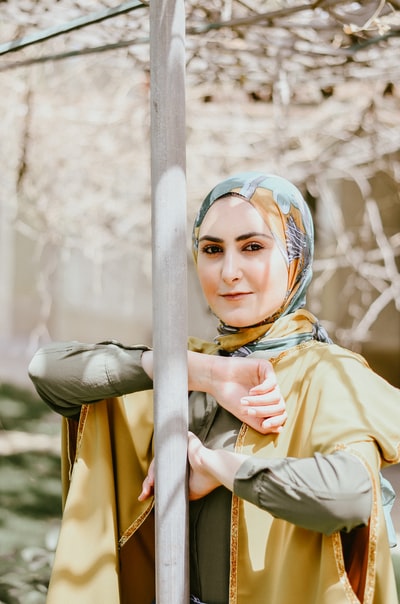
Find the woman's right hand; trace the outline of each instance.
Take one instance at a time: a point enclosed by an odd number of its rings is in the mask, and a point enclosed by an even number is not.
[[[188,384],[189,390],[204,392],[211,394],[223,408],[261,434],[280,433],[287,418],[285,401],[281,394],[273,366],[268,360],[254,357],[228,357],[188,351]],[[147,374],[152,378],[153,372],[153,351],[145,351],[142,356],[142,365]]]
[[[265,379],[258,385],[250,389],[249,394],[242,398],[240,402],[245,416],[243,421],[254,429],[263,434],[274,433],[280,433],[287,419],[286,403],[281,393],[272,364],[264,360],[264,363],[268,363],[269,367],[262,367],[265,372]],[[254,361],[257,359],[250,359]]]
[[[220,405],[240,420],[262,434],[277,433],[281,432],[287,417],[285,400],[282,396],[272,364],[268,360],[251,357],[229,357],[213,356],[214,361],[212,367],[212,394]]]

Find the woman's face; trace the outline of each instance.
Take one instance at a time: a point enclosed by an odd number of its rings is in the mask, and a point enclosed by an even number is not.
[[[233,196],[221,199],[215,202],[208,211],[200,227],[197,266],[200,283],[207,301],[214,314],[226,324],[235,327],[244,327],[257,324],[274,314],[283,304],[287,292],[288,274],[286,263],[270,230],[254,207],[245,200]]]

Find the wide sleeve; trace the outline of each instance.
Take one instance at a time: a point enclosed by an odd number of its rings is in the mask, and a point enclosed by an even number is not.
[[[400,391],[372,370],[361,356],[334,345],[324,347],[316,357],[314,362],[303,379],[299,391],[299,400],[307,403],[308,408],[313,411],[307,415],[312,418],[312,428],[309,433],[310,445],[314,451],[329,453],[341,447],[353,451],[362,443],[373,443],[379,452],[381,466],[400,462]]]
[[[79,414],[80,408],[83,404],[95,402],[103,399],[121,396],[125,394],[152,389],[153,383],[142,368],[141,357],[144,350],[149,350],[146,346],[126,347],[116,342],[110,342],[95,344],[87,344],[74,341],[70,342],[53,343],[38,350],[29,364],[28,373],[39,395],[49,407],[66,417],[75,417]]]

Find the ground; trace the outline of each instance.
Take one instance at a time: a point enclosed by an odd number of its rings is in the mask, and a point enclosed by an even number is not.
[[[0,604],[44,604],[57,537],[61,510],[60,459],[58,450],[59,434],[59,419],[52,413],[47,411],[46,406],[28,390],[4,384],[0,386],[0,541]]]

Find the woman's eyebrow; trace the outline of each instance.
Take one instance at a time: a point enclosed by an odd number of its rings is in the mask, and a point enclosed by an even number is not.
[[[223,239],[209,235],[203,235],[199,240],[199,242],[205,241],[209,241],[217,243],[223,243]]]
[[[253,238],[254,237],[262,237],[268,239],[273,239],[272,234],[263,232],[257,232],[253,232],[245,233],[235,238],[235,241],[241,241]]]
[[[262,237],[268,239],[273,239],[272,234],[260,232],[253,231],[253,232],[244,233],[236,237],[234,241],[242,241],[256,237]],[[223,243],[224,239],[210,235],[203,235],[199,240],[199,242],[206,241],[217,243]]]

